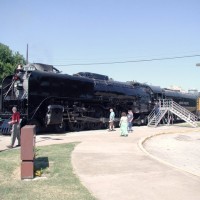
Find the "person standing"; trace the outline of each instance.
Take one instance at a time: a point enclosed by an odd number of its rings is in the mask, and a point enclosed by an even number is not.
[[[11,143],[8,147],[7,145],[8,148],[13,148],[16,138],[17,138],[18,142],[18,145],[16,146],[20,146],[20,122],[19,124],[20,120],[20,114],[21,113],[17,112],[17,108],[15,107],[13,107],[12,109],[13,115],[12,113],[11,121],[7,122],[11,125],[12,125],[11,134]]]
[[[134,116],[133,118],[133,114],[132,110],[129,110],[128,113],[127,117],[128,119],[128,132],[132,132],[133,131],[132,127],[132,123]]]
[[[125,112],[122,112],[119,124],[120,128],[121,136],[128,136],[128,129],[127,131],[128,125],[128,119]]]
[[[115,114],[112,108],[110,110],[109,123],[109,131],[114,131],[114,126]]]
[[[155,115],[157,115],[159,111],[159,102],[156,102],[154,108]]]

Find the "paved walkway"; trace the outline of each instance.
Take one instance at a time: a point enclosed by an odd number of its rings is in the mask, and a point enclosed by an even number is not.
[[[142,127],[135,127],[134,133],[132,133],[127,137],[119,137],[119,130],[112,132],[107,132],[106,130],[92,131],[59,135],[39,135],[36,139],[36,146],[79,141],[80,143],[76,147],[72,154],[72,162],[75,172],[79,177],[83,184],[100,200],[187,200],[200,200],[200,177],[190,172],[183,171],[181,167],[185,164],[185,159],[181,165],[181,158],[179,161],[180,166],[175,166],[176,163],[169,163],[175,158],[162,161],[162,157],[170,157],[170,155],[166,155],[164,146],[166,147],[168,140],[170,144],[172,139],[163,140],[164,137],[171,135],[173,138],[189,136],[191,140],[197,140],[194,145],[198,146],[200,128],[180,127],[175,126],[161,127],[156,128]],[[180,140],[175,140],[178,142],[174,147],[172,155],[177,155],[177,159],[186,153],[179,149],[183,146]],[[10,137],[4,136],[0,136],[0,150],[4,150],[9,141]],[[198,168],[200,171],[198,164],[200,159],[200,155],[197,162],[192,160],[191,166],[195,166],[196,173],[199,173]],[[195,147],[193,153],[191,148],[189,154],[186,155],[190,158],[196,151]],[[151,138],[150,136],[161,133],[162,135]],[[154,148],[153,140],[155,139],[155,144],[160,144]],[[155,151],[156,148],[160,148],[160,150]],[[149,136],[150,140],[146,140]]]

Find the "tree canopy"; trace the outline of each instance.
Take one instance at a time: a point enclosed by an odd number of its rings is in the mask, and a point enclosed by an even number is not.
[[[23,56],[18,52],[14,52],[7,46],[1,43],[0,44],[0,86],[2,81],[2,79],[11,74],[13,74],[14,71],[18,65],[19,64],[25,64],[25,60]]]

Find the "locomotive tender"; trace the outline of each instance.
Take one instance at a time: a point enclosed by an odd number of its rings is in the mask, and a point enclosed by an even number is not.
[[[119,82],[111,80],[108,76],[86,72],[80,72],[74,75],[62,74],[51,65],[37,63],[24,65],[22,70],[16,71],[14,75],[6,76],[2,83],[0,117],[7,120],[11,115],[12,106],[17,106],[22,118],[22,124],[35,124],[37,128],[37,132],[48,130],[60,132],[68,130],[73,131],[79,131],[85,129],[98,129],[108,127],[109,115],[109,109],[113,108],[116,115],[116,121],[119,121],[120,116],[123,111],[127,112],[131,108],[134,114],[134,123],[141,124],[146,124],[148,114],[153,110],[156,100],[165,98],[172,99],[192,112],[195,112],[197,96],[190,94],[186,94],[169,90],[154,86],[132,82]]]

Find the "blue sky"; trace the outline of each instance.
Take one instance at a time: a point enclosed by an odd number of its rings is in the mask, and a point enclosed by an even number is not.
[[[196,67],[196,63],[200,63],[200,57],[167,60],[148,62],[138,62],[122,64],[113,64],[69,66],[55,66],[58,65],[66,65],[80,63],[91,63],[114,62],[132,60],[138,60],[191,55],[200,55],[200,0],[168,0],[164,1],[158,0],[48,0],[14,0],[1,0],[0,3],[1,10],[0,15],[1,21],[0,42],[10,47],[14,51],[18,51],[26,57],[26,45],[29,44],[29,62],[39,62],[48,64],[52,64],[64,73],[72,74],[82,71],[94,72],[106,75],[118,81],[128,81],[133,80],[144,83],[166,87],[173,85],[179,86],[186,90],[194,88],[200,90],[200,68]]]

